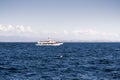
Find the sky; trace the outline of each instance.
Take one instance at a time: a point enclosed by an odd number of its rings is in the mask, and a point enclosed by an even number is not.
[[[0,42],[16,42],[33,41],[44,40],[48,38],[49,37],[56,40],[65,41],[120,41],[120,0],[0,0]]]

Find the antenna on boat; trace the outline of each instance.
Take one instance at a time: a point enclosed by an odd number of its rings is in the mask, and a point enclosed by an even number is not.
[[[48,37],[48,40],[51,41],[50,37]]]

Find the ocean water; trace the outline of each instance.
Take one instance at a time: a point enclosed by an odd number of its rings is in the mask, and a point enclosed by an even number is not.
[[[59,46],[36,46],[35,43],[0,43],[0,80],[120,80],[120,43],[64,43],[63,45]]]

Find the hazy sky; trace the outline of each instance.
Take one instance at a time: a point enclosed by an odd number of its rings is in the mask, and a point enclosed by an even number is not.
[[[35,41],[43,39],[47,39],[47,37],[50,37],[54,39],[61,40],[71,40],[75,41],[82,40],[92,41],[90,40],[109,41],[120,41],[120,0],[0,0],[0,41]]]

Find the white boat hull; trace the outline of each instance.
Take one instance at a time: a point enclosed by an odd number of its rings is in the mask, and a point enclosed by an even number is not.
[[[57,42],[53,40],[49,39],[47,40],[49,41],[38,41],[36,45],[39,46],[59,46],[63,44],[62,42]]]
[[[60,43],[52,44],[41,44],[37,43],[36,46],[59,46],[63,44],[64,43]]]

